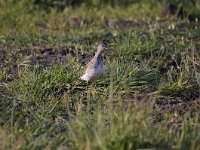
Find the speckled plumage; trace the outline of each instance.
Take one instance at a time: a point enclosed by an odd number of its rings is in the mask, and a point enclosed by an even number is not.
[[[101,42],[98,46],[97,50],[95,54],[95,55],[86,66],[83,72],[83,75],[79,78],[82,80],[86,80],[84,81],[90,82],[88,81],[94,82],[102,75],[103,71],[103,63],[101,54],[103,49],[105,49],[107,47],[107,43],[105,42]]]

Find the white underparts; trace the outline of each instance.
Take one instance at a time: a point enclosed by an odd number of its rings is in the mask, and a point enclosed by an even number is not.
[[[98,79],[101,75],[103,72],[103,65],[101,64],[99,64],[97,68],[91,68],[86,70],[84,74],[79,78],[86,81],[94,81]]]

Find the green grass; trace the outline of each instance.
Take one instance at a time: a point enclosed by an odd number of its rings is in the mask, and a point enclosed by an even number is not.
[[[200,67],[200,55],[199,51],[200,45],[200,26],[199,22],[191,22],[186,19],[181,20],[172,16],[163,16],[162,11],[163,4],[168,1],[157,2],[153,0],[139,2],[119,1],[125,5],[120,7],[117,1],[108,1],[109,4],[114,4],[114,6],[102,3],[97,6],[97,1],[85,1],[80,6],[70,7],[64,7],[59,11],[57,6],[46,10],[42,7],[36,6],[31,2],[21,1],[15,4],[11,0],[7,1],[1,0],[0,5],[0,59],[0,149],[195,149],[200,149],[199,115]],[[91,85],[87,88],[86,83],[78,81],[81,73],[82,68],[95,51],[95,44],[102,39],[107,39],[111,42],[109,49],[104,51],[105,72],[95,85]],[[194,4],[184,1],[183,5],[188,13],[192,13],[190,6],[198,13],[199,3]]]

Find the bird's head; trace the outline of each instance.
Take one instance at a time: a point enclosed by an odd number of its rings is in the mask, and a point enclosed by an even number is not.
[[[108,42],[105,40],[104,40],[98,44],[98,49],[101,50],[108,48]]]

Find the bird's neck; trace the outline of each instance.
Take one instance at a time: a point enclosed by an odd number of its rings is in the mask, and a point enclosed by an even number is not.
[[[96,52],[94,57],[99,57],[100,56],[103,49],[102,48],[98,48]]]

